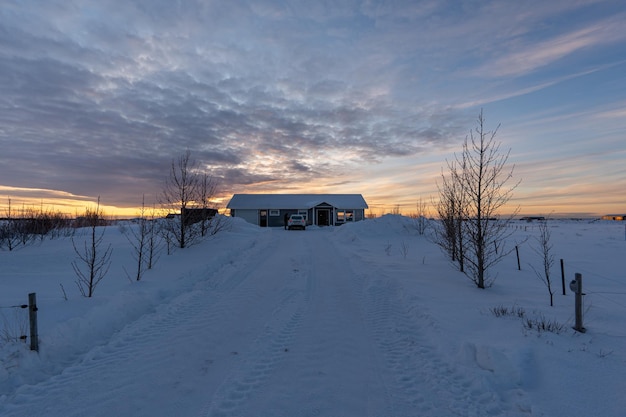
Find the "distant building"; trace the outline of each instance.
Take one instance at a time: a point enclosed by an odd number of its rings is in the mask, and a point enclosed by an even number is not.
[[[546,217],[542,216],[527,216],[525,217],[520,218],[520,220],[525,221],[531,222],[532,221],[544,221]]]
[[[218,212],[218,210],[211,208],[186,208],[184,212],[185,212],[186,221],[190,224],[193,224],[201,221],[210,219],[216,216]]]
[[[610,215],[606,215],[602,216],[602,220],[606,220],[623,221],[626,219],[626,214],[608,214]]]
[[[193,224],[201,221],[210,219],[217,215],[218,210],[210,208],[186,208],[185,211],[187,224]],[[170,213],[166,215],[166,219],[180,219],[180,214],[176,213]]]
[[[302,214],[307,218],[307,225],[327,226],[340,225],[345,223],[359,221],[365,219],[365,210],[368,206],[361,194],[235,194],[227,205],[232,217],[239,217],[253,224],[263,227],[282,227],[290,214]]]

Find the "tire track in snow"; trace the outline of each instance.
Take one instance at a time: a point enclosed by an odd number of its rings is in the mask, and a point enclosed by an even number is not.
[[[308,380],[309,391],[303,394],[303,402],[308,408],[301,410],[301,416],[333,415],[350,416],[384,416],[392,401],[381,377],[381,371],[374,347],[370,338],[364,310],[363,277],[352,269],[341,252],[331,240],[312,249],[316,261],[313,265],[312,271],[318,282],[314,295],[315,309],[310,316],[306,327],[311,331],[303,340],[301,348],[307,356],[301,368],[301,377]]]
[[[388,384],[393,391],[394,401],[392,415],[398,417],[402,416],[427,415],[431,417],[465,416],[470,417],[501,416],[529,416],[526,412],[516,409],[514,404],[506,403],[484,383],[484,379],[480,377],[470,379],[466,374],[456,370],[454,364],[448,363],[437,350],[424,336],[424,328],[433,324],[433,320],[425,315],[410,314],[399,295],[400,290],[391,283],[380,278],[373,281],[368,290],[370,301],[366,304],[371,307],[368,313],[374,335],[388,370],[387,374]]]
[[[298,330],[300,326],[302,315],[301,309],[296,309],[285,323],[273,323],[272,326],[280,326],[280,329],[266,329],[266,333],[260,338],[256,340],[251,349],[251,354],[243,358],[244,365],[233,371],[227,380],[222,383],[213,397],[211,402],[200,415],[214,417],[241,416],[240,408],[252,397],[266,385],[269,378],[289,353],[289,349],[294,335]],[[294,306],[285,306],[286,310]],[[286,311],[282,311],[280,315],[285,315]]]
[[[272,372],[266,376],[262,384],[243,401],[231,409],[215,407],[203,417],[260,415],[294,417],[327,416],[392,416],[386,412],[391,399],[384,385],[376,357],[376,348],[370,337],[363,311],[362,278],[353,271],[332,242],[328,240],[329,232],[325,230],[309,231],[300,244],[306,248],[307,258],[303,266],[308,273],[302,298],[303,306],[299,310],[297,330],[289,335],[291,346],[287,355],[281,355],[281,361],[272,366]]]
[[[290,353],[292,343],[301,326],[303,316],[307,313],[312,285],[311,275],[303,271],[308,271],[308,266],[303,267],[302,262],[306,263],[306,254],[301,250],[295,252],[291,251],[289,257],[291,268],[289,272],[290,277],[285,283],[285,287],[281,289],[277,304],[259,337],[255,340],[242,359],[240,363],[220,385],[213,396],[200,415],[204,417],[223,417],[247,415],[243,410],[249,401],[266,391],[269,379],[275,374],[276,370]]]

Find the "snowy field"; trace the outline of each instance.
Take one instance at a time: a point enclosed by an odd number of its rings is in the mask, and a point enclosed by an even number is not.
[[[624,222],[551,220],[554,265],[555,306],[550,308],[548,291],[530,265],[541,271],[540,258],[534,252],[537,223],[517,222],[509,245],[519,244],[521,272],[514,251],[497,266],[498,278],[490,289],[480,290],[448,262],[438,247],[416,232],[411,218],[385,216],[335,228],[310,228],[305,231],[257,228],[233,218],[228,229],[188,249],[162,254],[155,267],[138,282],[129,280],[125,271],[134,269],[129,243],[116,226],[107,228],[104,237],[114,246],[111,269],[90,300],[80,296],[71,264],[75,257],[70,238],[58,238],[0,254],[0,416],[165,416],[198,417],[221,416],[348,417],[469,416],[626,417],[626,242]],[[30,352],[26,343],[6,341],[27,324],[27,310],[11,307],[26,303],[29,292],[38,294],[40,353]],[[583,273],[585,334],[574,332],[574,297],[570,290],[562,296],[559,260],[563,259],[568,284],[576,272]],[[560,324],[561,332],[539,331],[527,323]],[[494,310],[513,314],[497,317]]]

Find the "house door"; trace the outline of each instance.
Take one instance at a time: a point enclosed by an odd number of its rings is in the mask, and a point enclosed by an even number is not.
[[[259,226],[262,227],[267,227],[267,210],[260,210],[259,215]]]
[[[330,221],[330,210],[328,209],[317,209],[317,225],[320,226],[329,226],[330,224],[329,219]]]

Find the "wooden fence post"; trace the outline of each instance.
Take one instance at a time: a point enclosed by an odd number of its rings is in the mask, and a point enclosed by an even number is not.
[[[28,295],[29,303],[29,310],[30,332],[30,349],[38,352],[39,348],[38,343],[37,315],[38,310],[36,302],[36,293],[31,293]]]
[[[560,259],[561,272],[562,284],[562,291],[563,295],[566,295],[565,279],[564,264],[564,260],[562,259]]]

